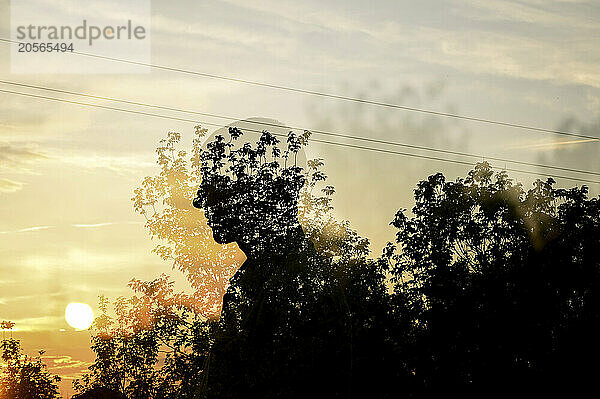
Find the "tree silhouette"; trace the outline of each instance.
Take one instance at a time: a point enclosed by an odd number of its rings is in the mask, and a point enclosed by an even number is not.
[[[223,292],[229,284],[227,276],[237,269],[246,256],[235,245],[215,243],[203,213],[190,205],[200,178],[201,155],[208,152],[201,144],[205,130],[197,128],[188,161],[187,152],[176,149],[180,136],[170,132],[157,149],[160,174],[145,179],[133,198],[135,209],[147,217],[147,227],[152,237],[162,239],[164,244],[157,245],[155,252],[173,262],[173,267],[184,272],[190,282],[192,293],[174,292],[172,283],[166,275],[148,282],[133,279],[130,285],[137,295],[130,298],[120,298],[114,303],[115,315],[109,317],[108,302],[103,299],[100,304],[105,313],[96,321],[92,346],[97,356],[90,373],[76,384],[78,392],[89,392],[100,387],[107,387],[126,393],[128,397],[194,397],[217,383],[215,378],[208,378],[205,370],[216,362],[208,362],[209,348],[215,337],[215,310],[220,311]],[[347,222],[339,223],[331,214],[331,197],[335,190],[329,185],[317,191],[327,177],[320,171],[324,163],[319,159],[308,162],[307,170],[295,169],[298,178],[307,183],[299,186],[301,192],[290,195],[290,205],[297,208],[293,227],[301,236],[304,230],[320,254],[326,258],[358,262],[368,254],[368,240],[362,238],[350,229]],[[298,149],[309,138],[307,133],[300,137],[293,137],[294,148]],[[279,226],[279,231],[287,228],[283,222],[278,225],[262,224],[267,230]],[[147,353],[148,349],[140,346],[159,349],[140,360],[138,354]],[[287,154],[290,165],[296,156]],[[289,191],[289,187],[281,185],[282,191]],[[143,393],[137,395],[134,386]]]
[[[341,243],[327,237],[331,224],[321,223],[306,236],[297,214],[305,215],[312,210],[309,205],[299,210],[298,201],[306,181],[305,173],[295,162],[297,153],[309,137],[308,131],[299,137],[290,131],[283,151],[278,145],[280,140],[265,130],[255,145],[248,143],[237,149],[234,144],[243,134],[238,128],[229,128],[229,139],[219,135],[202,153],[202,179],[194,205],[204,210],[215,239],[222,244],[236,242],[248,258],[234,276],[224,300],[222,316],[210,357],[210,371],[206,374],[209,397],[266,397],[347,396],[360,391],[378,391],[388,369],[379,366],[385,363],[387,341],[384,333],[389,326],[383,322],[388,315],[383,271],[379,263],[365,260],[368,242],[353,234],[348,234]],[[310,191],[317,182],[326,178],[323,174],[313,173],[308,186]],[[320,160],[309,163],[309,168],[319,168]],[[326,197],[316,203],[329,207]],[[332,187],[324,187],[324,194],[332,193]]]
[[[135,296],[117,299],[113,316],[108,314],[108,301],[101,302],[104,313],[96,322],[92,348],[98,355],[89,375],[79,382],[80,391],[89,392],[103,388],[120,392],[128,398],[351,397],[397,398],[478,397],[574,396],[593,387],[597,367],[589,366],[600,356],[600,200],[588,197],[587,188],[556,189],[552,180],[538,181],[527,191],[503,172],[495,174],[487,163],[478,163],[466,178],[448,182],[440,172],[417,184],[413,212],[398,211],[391,225],[397,228],[396,243],[389,243],[377,260],[369,259],[368,240],[331,216],[333,187],[326,185],[322,159],[309,161],[305,170],[296,165],[297,154],[310,138],[309,132],[288,135],[284,142],[265,130],[256,143],[243,142],[243,131],[233,127],[202,146],[204,130],[197,128],[189,162],[186,152],[176,150],[180,135],[170,133],[157,150],[160,175],[147,178],[134,194],[134,208],[147,217],[150,235],[164,241],[155,251],[185,273],[193,292],[176,292],[166,274],[152,281],[131,280]]]
[[[416,204],[410,217],[401,209],[392,223],[398,230],[397,236],[400,252],[389,246],[385,257],[392,265],[396,307],[401,305],[411,317],[414,342],[409,363],[420,385],[415,394],[424,398],[450,394],[462,397],[500,396],[522,397],[545,394],[551,397],[567,392],[572,395],[592,386],[596,369],[588,367],[599,355],[600,311],[598,291],[600,280],[600,204],[598,199],[587,199],[587,188],[555,189],[553,180],[537,181],[532,189],[524,191],[521,184],[511,182],[503,171],[495,176],[487,163],[480,163],[466,178],[451,182],[438,173],[419,183],[415,193]]]
[[[207,131],[197,126],[190,151],[176,149],[181,138],[179,133],[170,132],[165,139],[161,140],[157,149],[157,161],[160,171],[157,175],[146,177],[134,192],[133,203],[135,211],[146,217],[146,227],[151,237],[160,241],[153,251],[165,260],[171,262],[174,269],[184,273],[190,285],[191,293],[179,296],[181,304],[191,308],[208,318],[218,318],[224,293],[231,277],[243,261],[243,255],[235,245],[220,245],[212,239],[212,234],[202,213],[192,206],[194,195],[201,180],[200,167],[200,159],[201,143]]]
[[[75,390],[82,393],[89,393],[102,388],[121,393],[130,399],[155,398],[194,398],[197,394],[209,344],[211,322],[181,304],[180,294],[173,292],[173,282],[165,275],[150,282],[134,280],[130,285],[137,294],[129,298],[119,297],[114,304],[114,317],[110,311],[108,299],[101,297],[99,306],[102,313],[95,321],[91,348],[96,354],[96,359],[89,368],[90,372],[74,383]]]
[[[102,387],[96,387],[89,390],[84,393],[75,395],[70,399],[126,399],[126,396],[119,392],[113,389]]]
[[[37,357],[33,358],[24,354],[19,340],[12,338],[7,338],[3,337],[0,347],[2,351],[2,359],[5,364],[0,371],[0,399],[55,399],[59,397],[58,381],[60,382],[60,377],[48,373],[45,365],[42,361],[42,356],[45,351],[40,351]],[[7,321],[1,321],[0,328],[4,331],[13,329],[14,323]]]
[[[159,241],[153,251],[166,261],[172,262],[173,269],[183,272],[190,284],[191,293],[179,293],[177,298],[181,304],[210,319],[218,319],[221,311],[222,300],[230,280],[245,259],[245,255],[234,243],[221,245],[212,238],[213,233],[203,213],[194,207],[192,202],[202,181],[201,165],[202,143],[208,130],[196,126],[189,151],[178,148],[181,138],[179,133],[169,132],[156,149],[159,174],[146,177],[134,191],[133,202],[134,210],[146,218],[145,226],[151,238]],[[321,169],[324,165],[322,158],[308,161],[307,169],[303,171],[306,184],[301,188],[298,206],[298,221],[317,249],[331,257],[362,257],[368,253],[368,241],[352,230],[347,222],[339,222],[332,215],[331,199],[335,191],[332,186],[323,186],[318,193],[319,185],[327,179]],[[307,134],[296,139],[296,146],[301,145],[309,138]]]

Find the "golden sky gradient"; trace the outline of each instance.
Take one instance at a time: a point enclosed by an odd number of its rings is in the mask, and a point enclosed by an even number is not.
[[[198,1],[152,2],[152,63],[216,74],[370,99],[600,137],[600,3],[594,0],[485,0],[371,1],[304,1],[260,0]],[[151,279],[168,272],[183,286],[183,278],[151,252],[154,245],[143,228],[144,218],[132,211],[132,191],[144,177],[156,173],[154,148],[167,131],[180,131],[184,148],[191,142],[194,123],[154,118],[0,93],[0,319],[16,322],[16,335],[30,354],[43,347],[52,371],[73,379],[92,359],[87,331],[76,331],[64,320],[64,310],[69,302],[85,302],[95,308],[98,295],[130,295],[127,283],[131,278]],[[117,74],[43,75],[10,73],[9,45],[0,43],[0,79],[242,118],[257,117],[272,118],[289,125],[462,151],[482,155],[600,171],[600,142],[443,118],[156,70],[146,74]],[[397,209],[411,207],[412,190],[419,179],[441,170],[451,179],[467,174],[466,166],[337,147],[315,143],[307,149],[308,157],[324,157],[330,184],[336,186],[336,214],[372,240],[373,257],[394,234],[388,225]],[[0,0],[0,37],[10,37],[10,1]],[[49,94],[0,84],[0,89]],[[532,175],[510,174],[530,185]],[[581,183],[556,178],[562,187]],[[204,122],[226,124],[220,119],[201,117]],[[176,112],[160,111],[165,115],[193,118]],[[592,194],[598,195],[600,184],[590,184]],[[62,386],[65,393],[71,393],[69,379]]]

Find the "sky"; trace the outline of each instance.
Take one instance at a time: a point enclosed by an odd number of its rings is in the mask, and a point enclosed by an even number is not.
[[[593,0],[483,0],[369,1],[368,6],[362,1],[210,0],[167,2],[154,0],[151,11],[151,63],[207,73],[542,128],[560,130],[600,137],[600,2]],[[51,370],[68,378],[62,388],[68,395],[70,382],[91,360],[88,331],[74,331],[64,320],[64,308],[70,302],[84,302],[96,309],[98,295],[116,296],[131,294],[126,284],[131,278],[152,279],[163,273],[180,276],[150,251],[154,246],[143,227],[143,218],[133,211],[130,197],[142,178],[156,173],[154,148],[169,130],[181,132],[183,147],[190,144],[195,123],[154,118],[0,93],[0,319],[16,322],[15,332],[29,352],[44,348]],[[0,42],[0,79],[118,98],[244,119],[253,117],[274,119],[286,125],[473,153],[482,158],[496,157],[600,172],[600,142],[350,102],[161,70],[138,74],[27,74],[11,72],[9,46]],[[372,256],[377,256],[385,243],[395,237],[389,223],[398,209],[411,209],[413,189],[418,181],[441,170],[450,180],[467,174],[469,167],[445,162],[314,143],[306,149],[308,158],[323,157],[329,184],[336,186],[335,214],[371,240]],[[10,37],[10,1],[0,0],[0,37]],[[229,121],[160,110],[160,114],[224,125]],[[73,97],[1,85],[1,89],[73,99]],[[491,161],[500,168],[524,168],[548,177],[549,171]],[[536,175],[509,173],[529,187]],[[583,183],[556,177],[558,186],[569,187]],[[561,172],[584,179],[600,180],[598,176]],[[600,184],[589,183],[591,195],[598,195]],[[394,148],[399,151],[438,156],[429,152]],[[59,4],[69,7],[74,0],[60,0]],[[340,139],[355,146],[366,143]]]

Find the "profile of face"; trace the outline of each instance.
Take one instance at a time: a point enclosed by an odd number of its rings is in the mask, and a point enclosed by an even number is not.
[[[270,246],[277,245],[291,231],[298,228],[298,202],[299,192],[304,183],[304,179],[301,174],[297,174],[294,179],[277,176],[250,176],[240,180],[233,180],[226,176],[216,176],[211,179],[205,179],[198,190],[198,194],[194,202],[194,206],[203,209],[209,226],[212,230],[215,241],[222,245],[236,241],[245,252],[251,249],[256,250]]]
[[[194,206],[203,209],[209,226],[212,230],[215,241],[220,244],[226,244],[237,241],[241,224],[241,216],[236,212],[235,199],[235,194],[222,185],[213,185],[203,184],[198,191],[198,195],[194,201]]]
[[[287,139],[287,150],[283,151],[276,146],[280,140],[265,130],[254,146],[247,142],[237,149],[233,143],[243,134],[238,128],[229,128],[229,141],[219,134],[212,142],[208,143],[200,155],[202,180],[193,203],[195,207],[203,209],[214,238],[220,244],[236,242],[248,256],[248,251],[259,252],[276,247],[289,232],[298,228],[298,204],[299,194],[305,180],[302,168],[296,166],[296,157],[301,146],[299,138],[290,132]]]

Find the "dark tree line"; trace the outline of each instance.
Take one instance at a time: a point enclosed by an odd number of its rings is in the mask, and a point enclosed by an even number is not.
[[[151,282],[132,281],[138,296],[116,302],[116,317],[102,316],[92,345],[97,357],[91,373],[77,387],[83,392],[105,386],[133,398],[292,398],[296,397],[383,398],[575,396],[593,387],[598,373],[600,318],[600,199],[588,197],[587,188],[556,189],[552,180],[538,181],[528,191],[501,172],[495,174],[487,163],[480,163],[463,179],[448,181],[439,173],[417,184],[413,211],[399,210],[391,224],[397,229],[396,243],[389,243],[377,260],[368,257],[368,241],[331,217],[332,186],[325,186],[321,160],[310,161],[306,170],[296,165],[296,156],[310,136],[290,134],[284,142],[264,131],[257,143],[239,145],[243,132],[230,127],[228,137],[218,136],[202,148],[196,140],[190,163],[184,162],[185,153],[174,151],[178,136],[170,135],[159,151],[160,176],[136,191],[136,210],[152,204],[156,215],[148,218],[152,233],[171,243],[156,250],[174,263],[203,294],[198,297],[176,293],[166,276]],[[187,234],[206,237],[206,222],[218,246],[173,238]],[[220,319],[210,315],[216,305],[207,300],[224,294]],[[231,252],[235,242],[247,257],[243,263]],[[229,270],[233,270],[229,286],[221,284]],[[214,255],[209,260],[196,253],[204,249]],[[167,206],[166,211],[155,211],[159,199]],[[189,193],[190,181],[196,182],[197,194]],[[215,265],[215,276],[211,282],[211,263]]]
[[[403,211],[398,212],[392,224],[397,228],[398,253],[391,245],[383,258],[389,260],[393,277],[395,306],[412,324],[407,361],[418,385],[414,395],[423,397],[440,396],[448,392],[461,397],[493,396],[512,397],[565,395],[573,398],[593,388],[600,368],[595,364],[599,354],[600,310],[600,201],[587,198],[587,188],[555,189],[552,180],[536,182],[531,190],[525,191],[520,184],[512,182],[503,172],[494,175],[489,165],[481,163],[464,179],[448,182],[441,173],[420,182],[415,192],[416,205],[410,217]]]
[[[0,343],[1,360],[0,367],[0,399],[57,399],[59,396],[58,382],[60,382],[61,378],[48,372],[45,364],[43,363],[42,358],[44,351],[40,351],[36,357],[27,356],[23,351],[20,341],[12,337],[12,331],[14,323],[4,320],[0,322],[0,328],[2,331],[2,339]],[[7,331],[11,332],[8,338],[5,336]]]

